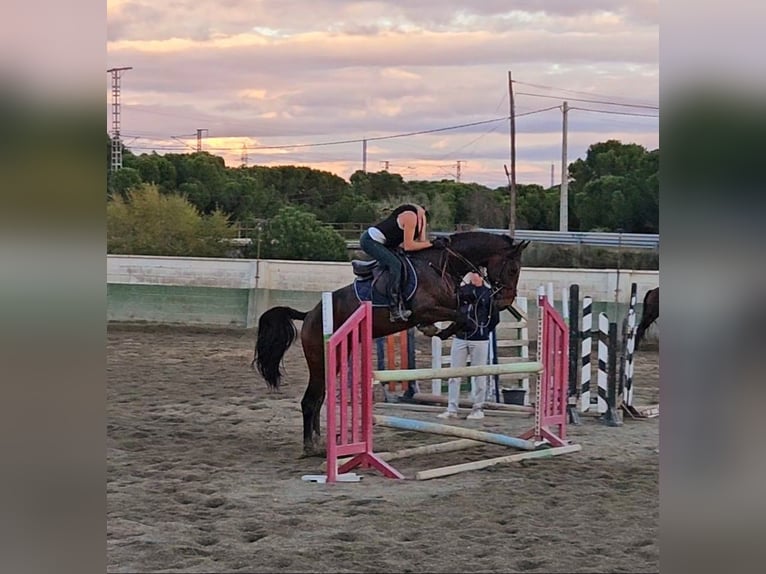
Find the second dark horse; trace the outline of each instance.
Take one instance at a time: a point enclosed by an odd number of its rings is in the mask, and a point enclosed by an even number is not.
[[[483,232],[461,232],[450,235],[450,245],[445,248],[430,248],[409,254],[418,278],[418,287],[410,302],[412,314],[407,322],[390,322],[387,308],[375,308],[373,315],[373,337],[378,338],[413,327],[425,330],[440,321],[450,321],[454,325],[434,334],[445,338],[452,334],[459,320],[456,291],[461,278],[470,270],[486,267],[486,276],[496,294],[494,300],[500,309],[505,309],[514,303],[521,266],[521,255],[529,242],[514,242],[510,236]],[[325,396],[325,382],[321,300],[311,311],[304,312],[288,307],[280,306],[269,309],[259,319],[253,364],[272,389],[278,388],[283,374],[280,365],[285,353],[298,335],[293,320],[302,320],[301,341],[309,372],[308,386],[302,399],[304,455],[310,456],[320,451],[314,440],[319,438],[320,424],[320,412]],[[359,306],[353,285],[349,284],[332,293],[334,327],[339,327]]]
[[[635,344],[634,348],[637,349],[647,330],[659,317],[659,286],[648,291],[644,297],[643,304],[642,317],[637,329],[635,339]]]

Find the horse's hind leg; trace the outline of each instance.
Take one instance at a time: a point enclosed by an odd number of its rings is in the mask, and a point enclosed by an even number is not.
[[[313,456],[319,453],[314,438],[314,434],[319,435],[319,422],[324,390],[324,381],[322,381],[321,390],[314,380],[310,380],[309,385],[304,394],[301,404],[303,416],[303,432],[304,456]]]
[[[313,424],[313,428],[316,440],[319,440],[321,436],[320,428],[321,414],[321,409],[324,402],[325,397],[324,392],[319,399],[319,402],[315,409],[315,414]]]
[[[320,434],[320,425],[321,409],[325,396],[325,383],[323,347],[312,344],[304,344],[304,351],[309,363],[309,383],[301,403],[304,422],[303,434],[304,448],[304,455],[311,456],[319,453],[323,450],[320,445],[316,444]]]

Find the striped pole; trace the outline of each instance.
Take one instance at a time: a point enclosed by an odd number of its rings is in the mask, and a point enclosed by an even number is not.
[[[624,365],[625,381],[624,386],[623,403],[627,406],[632,406],[633,400],[633,371],[634,365],[633,358],[635,347],[635,328],[636,319],[635,308],[637,301],[637,284],[632,282],[631,289],[630,303],[628,313],[628,333],[626,347],[626,353]]]
[[[580,397],[581,399],[580,412],[587,412],[590,408],[591,353],[592,349],[592,299],[589,295],[583,298],[583,308],[581,342],[581,390]]]
[[[569,345],[569,351],[568,380],[569,387],[568,392],[568,408],[569,422],[573,424],[580,424],[579,416],[577,410],[578,382],[577,370],[578,364],[578,358],[577,349],[579,338],[578,326],[579,324],[579,285],[571,284],[569,290],[567,310],[568,311]]]
[[[607,363],[609,355],[609,321],[607,315],[603,312],[598,315],[598,362],[597,385],[597,395],[598,413],[604,414],[608,408],[607,396],[608,388],[608,383],[607,379],[608,375],[608,367]]]
[[[617,333],[617,325],[614,321],[608,324],[608,347],[611,351],[608,357],[607,380],[607,389],[606,398],[607,408],[601,416],[601,420],[606,424],[613,427],[621,426],[622,422],[617,407],[617,367],[616,363]],[[601,388],[599,388],[599,395],[601,395]]]

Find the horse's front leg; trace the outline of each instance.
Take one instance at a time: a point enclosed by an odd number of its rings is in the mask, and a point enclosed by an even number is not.
[[[444,340],[448,338],[465,327],[465,318],[458,311],[453,308],[433,306],[422,312],[417,312],[419,321],[417,329],[427,336],[437,336]],[[451,322],[446,328],[440,329],[434,324],[438,322]]]
[[[425,325],[421,324],[416,325],[416,327],[421,333],[428,337],[438,336],[437,335],[441,330],[434,324],[429,324]]]
[[[461,330],[458,322],[452,322],[447,328],[439,330],[435,335],[442,340],[446,340]]]

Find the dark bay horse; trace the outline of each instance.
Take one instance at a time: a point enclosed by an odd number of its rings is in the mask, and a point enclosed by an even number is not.
[[[383,337],[415,326],[425,333],[446,338],[455,332],[460,323],[456,293],[461,279],[468,271],[476,271],[480,267],[486,267],[485,277],[495,292],[495,302],[501,310],[510,307],[515,300],[521,267],[521,256],[529,241],[515,242],[507,235],[468,231],[451,234],[449,247],[433,247],[408,254],[417,275],[418,286],[409,303],[412,314],[407,322],[390,322],[388,309],[380,306],[373,309],[373,338]],[[280,365],[285,353],[298,335],[293,320],[302,320],[301,341],[309,372],[308,386],[302,399],[304,455],[316,454],[314,439],[319,437],[320,412],[325,396],[324,345],[322,326],[322,300],[308,313],[284,306],[274,307],[263,313],[259,319],[253,364],[272,389],[278,389],[282,376]],[[339,327],[359,306],[353,283],[332,292],[334,327]],[[453,325],[439,332],[433,323],[449,320]]]
[[[638,349],[639,344],[644,336],[647,330],[651,325],[659,316],[659,286],[648,291],[645,295],[643,302],[642,317],[636,332],[634,349]]]

